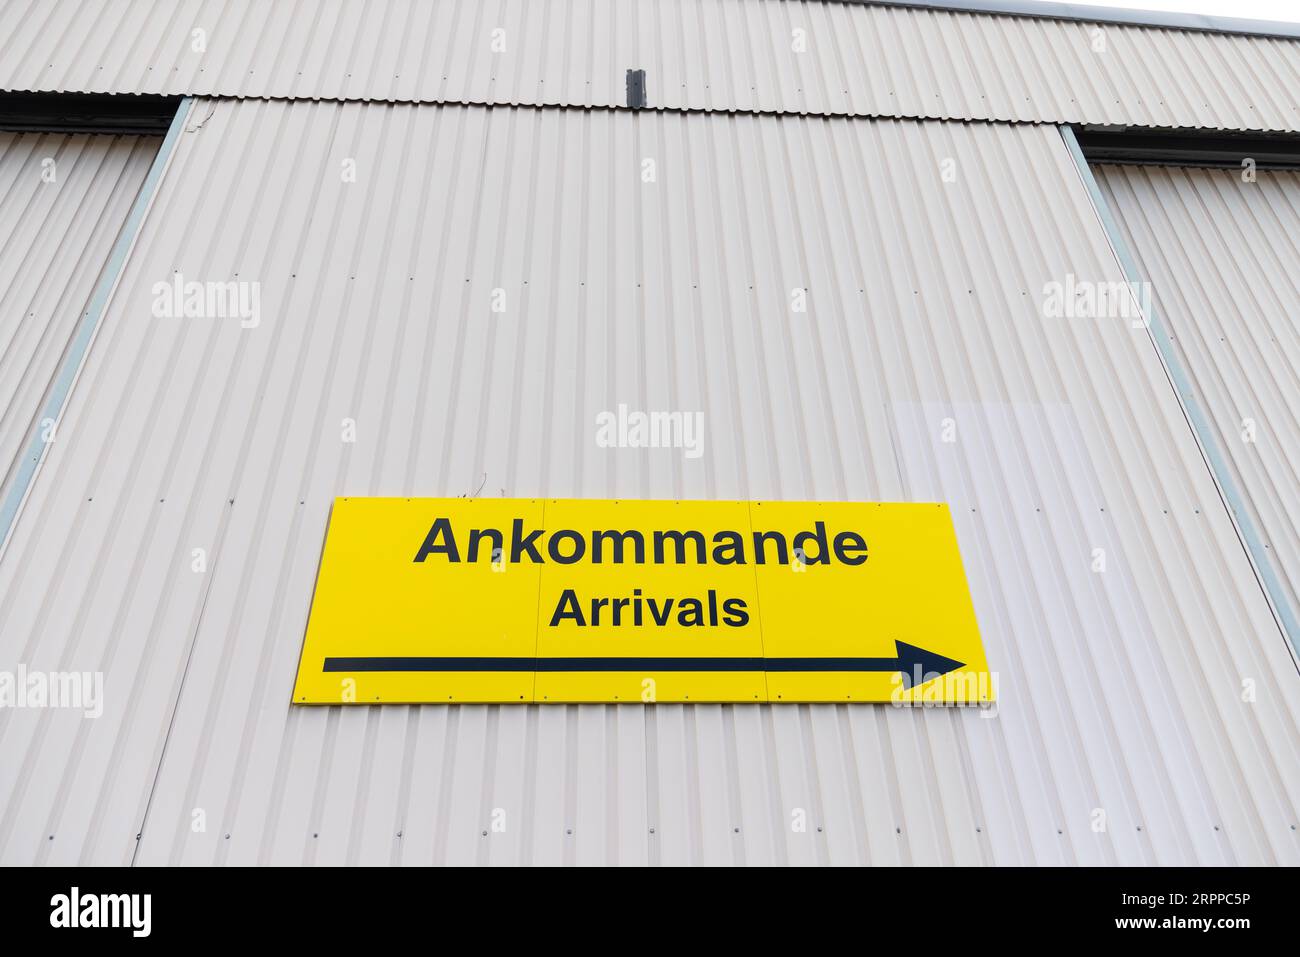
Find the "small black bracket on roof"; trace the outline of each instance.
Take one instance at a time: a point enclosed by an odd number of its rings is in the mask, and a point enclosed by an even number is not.
[[[646,75],[644,69],[627,69],[626,83],[627,107],[634,110],[644,109],[647,105],[646,94]]]

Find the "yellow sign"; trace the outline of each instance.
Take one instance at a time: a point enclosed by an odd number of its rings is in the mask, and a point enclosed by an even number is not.
[[[481,702],[832,702],[987,703],[995,698],[948,509],[944,504],[343,498],[334,504],[292,700],[301,704]]]

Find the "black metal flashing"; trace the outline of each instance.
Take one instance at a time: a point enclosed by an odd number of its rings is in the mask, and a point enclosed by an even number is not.
[[[72,133],[126,133],[161,136],[166,133],[181,101],[181,96],[88,94],[80,93],[0,93],[0,131],[46,131]]]
[[[844,2],[870,5],[1018,16],[1049,19],[1138,26],[1300,40],[1300,23],[1293,23],[1213,16],[1200,14],[1137,10],[1085,5],[1051,0],[919,0],[839,0]]]
[[[1122,129],[1075,127],[1075,135],[1086,159],[1091,163],[1153,164],[1241,169],[1250,160],[1257,169],[1300,170],[1300,134],[1229,133],[1202,130]]]

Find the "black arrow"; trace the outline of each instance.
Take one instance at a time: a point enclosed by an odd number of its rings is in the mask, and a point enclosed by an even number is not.
[[[848,657],[767,658],[757,657],[554,657],[538,658],[516,657],[330,657],[325,659],[323,672],[730,672],[901,672],[904,689],[962,668],[965,663],[896,640],[897,657]]]
[[[909,689],[913,686],[962,668],[963,662],[896,640],[897,658],[777,658],[757,659],[766,663],[760,670],[771,672],[901,672],[904,688]],[[816,663],[817,667],[809,667],[808,663]]]

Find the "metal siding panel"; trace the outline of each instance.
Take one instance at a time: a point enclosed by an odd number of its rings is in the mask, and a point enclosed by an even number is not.
[[[1226,452],[1231,481],[1244,493],[1251,520],[1261,530],[1292,611],[1300,609],[1300,494],[1295,449],[1300,446],[1300,340],[1292,323],[1276,318],[1293,314],[1300,303],[1294,277],[1300,270],[1300,174],[1260,171],[1255,182],[1245,182],[1242,170],[1211,170],[1168,167],[1099,166],[1098,178],[1152,292],[1155,306],[1168,323],[1180,357],[1209,416],[1218,446]],[[1258,440],[1248,442],[1244,436],[1247,419],[1258,426]]]
[[[1282,38],[815,0],[521,0],[413,2],[409,0],[283,0],[197,0],[159,5],[158,0],[77,0],[40,6],[27,0],[1,0],[0,90],[43,90],[479,104],[624,107],[626,69],[647,69],[651,108],[1256,130],[1300,131],[1300,41]],[[807,52],[792,51],[792,29],[807,30]],[[492,52],[492,30],[504,29],[506,52]],[[193,50],[194,29],[207,30],[208,50]],[[1094,32],[1107,40],[1104,53],[1091,49]]]
[[[160,139],[151,137],[0,132],[0,283],[0,492],[6,492],[16,479],[17,462],[33,439],[44,404],[124,222],[147,174]]]
[[[64,431],[0,561],[0,662],[105,668],[109,710],[96,722],[26,711],[0,713],[0,799],[0,860],[168,863],[1297,863],[1297,675],[1146,334],[1125,324],[1043,319],[1043,284],[1069,275],[1118,281],[1122,274],[1055,128],[828,119],[227,101],[199,104],[142,234],[69,407]],[[999,711],[817,706],[291,708],[288,702],[331,499],[336,494],[473,494],[950,501],[986,645],[1001,682]],[[706,410],[709,447],[702,459],[592,448],[593,415],[618,404]],[[254,278],[263,284],[263,324],[149,318],[149,287],[175,270],[202,279]],[[790,314],[793,287],[810,288],[810,312]],[[1258,701],[1239,701],[1240,677],[1258,677]],[[1098,542],[1111,554],[1106,576],[1088,567]],[[342,418],[357,418],[357,446],[338,440]],[[494,287],[508,290],[505,317],[486,307]],[[191,548],[208,548],[208,573],[190,571]],[[640,183],[642,157],[658,159],[658,182]],[[343,183],[339,163],[355,156],[359,180]],[[961,440],[939,440],[950,416]],[[950,156],[958,181],[939,179]]]

